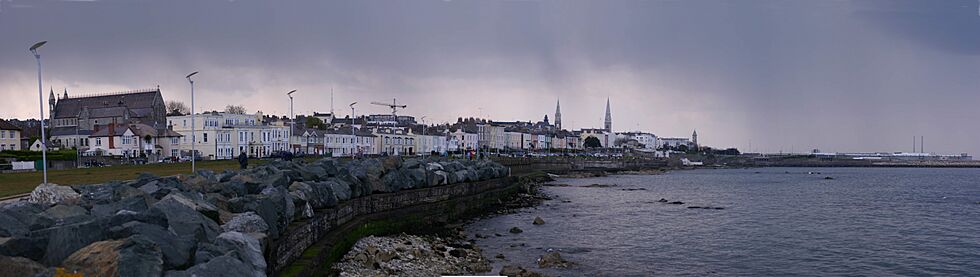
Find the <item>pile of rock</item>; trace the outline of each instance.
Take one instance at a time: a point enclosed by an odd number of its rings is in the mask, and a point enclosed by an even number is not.
[[[145,174],[135,180],[72,187],[47,184],[36,187],[29,200],[0,207],[0,268],[16,268],[25,272],[24,277],[39,273],[50,275],[57,270],[84,273],[89,276],[264,276],[267,269],[263,251],[270,241],[281,236],[293,220],[312,217],[317,209],[333,207],[346,200],[371,194],[498,178],[509,175],[508,168],[489,161],[461,161],[404,159],[392,157],[360,160],[344,163],[329,158],[309,163],[300,161],[274,162],[239,172],[216,173],[204,170],[190,176],[158,177]]]
[[[484,258],[479,248],[474,244],[460,240],[437,237],[423,237],[403,234],[389,237],[378,237],[370,236],[359,240],[340,262],[333,267],[340,272],[340,276],[429,276],[452,275],[469,275],[488,272],[492,269],[489,261]]]

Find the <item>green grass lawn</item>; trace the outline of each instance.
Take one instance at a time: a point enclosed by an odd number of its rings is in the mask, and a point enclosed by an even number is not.
[[[145,172],[160,176],[168,176],[191,173],[191,163],[161,164],[135,165],[114,166],[110,167],[57,170],[48,170],[49,182],[62,185],[78,185],[103,183],[113,181],[134,179],[141,173]],[[43,179],[41,171],[34,172],[12,173],[0,174],[0,197],[31,192]],[[216,172],[221,172],[225,170],[238,170],[239,166],[236,160],[224,160],[222,161],[207,161],[197,162],[197,170],[212,170]],[[261,160],[250,160],[250,166],[265,163]]]

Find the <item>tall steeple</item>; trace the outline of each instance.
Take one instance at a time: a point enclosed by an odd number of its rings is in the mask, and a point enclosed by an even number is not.
[[[50,118],[53,118],[56,105],[56,97],[54,93],[53,92],[53,88],[54,87],[50,88],[49,101],[49,114]]]
[[[612,132],[612,121],[610,103],[609,98],[607,98],[607,103],[605,113],[605,118],[604,127],[606,131],[611,132]]]
[[[555,122],[555,124],[554,124],[557,130],[561,130],[562,128],[561,118],[560,105],[560,100],[559,98],[556,104],[556,111],[554,116]]]

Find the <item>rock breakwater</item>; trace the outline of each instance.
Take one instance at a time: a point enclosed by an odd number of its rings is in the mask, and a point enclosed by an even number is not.
[[[391,157],[342,162],[332,159],[313,161],[274,162],[238,172],[222,172],[200,171],[193,175],[162,177],[143,174],[135,180],[69,187],[50,184],[38,186],[29,200],[0,207],[0,271],[5,270],[4,261],[17,264],[24,276],[57,272],[76,272],[122,276],[264,276],[268,271],[264,253],[270,242],[282,236],[293,221],[312,217],[317,209],[334,207],[347,200],[374,194],[499,178],[509,175],[509,169],[492,161],[468,161],[425,159],[405,159]]]

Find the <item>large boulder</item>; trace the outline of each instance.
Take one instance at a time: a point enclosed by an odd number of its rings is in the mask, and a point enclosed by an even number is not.
[[[219,210],[218,208],[204,199],[202,195],[195,193],[173,193],[166,196],[158,202],[171,202],[188,207],[215,221],[220,221]]]
[[[263,219],[254,212],[249,211],[244,213],[235,214],[230,221],[221,226],[223,232],[235,232],[248,233],[259,232],[263,233],[268,231],[269,227]]]
[[[0,255],[16,257],[24,257],[33,260],[38,261],[42,259],[45,253],[47,238],[44,237],[18,236],[16,237],[0,237]]]
[[[31,203],[36,203],[49,206],[61,203],[70,204],[79,204],[82,196],[70,187],[50,183],[46,183],[38,186],[33,190],[28,200]]]
[[[91,220],[95,218],[89,214],[88,210],[79,206],[74,205],[58,204],[42,212],[35,223],[35,226],[47,226],[72,224]]]
[[[32,260],[22,257],[18,257],[0,256],[0,277],[11,277],[34,276],[41,274],[46,275],[50,275],[51,273],[49,269],[42,265]]]
[[[246,265],[250,267],[252,272],[251,276],[263,275],[266,270],[267,264],[263,255],[260,242],[255,238],[239,232],[225,232],[218,236],[215,242],[216,247],[231,250],[226,252],[236,257]]]
[[[212,276],[267,276],[263,273],[258,275],[252,270],[251,266],[247,265],[229,254],[211,259],[205,263],[198,264],[184,271],[169,271],[165,273],[164,277],[189,277]]]
[[[156,243],[139,236],[135,236],[124,240],[99,241],[80,249],[65,260],[62,266],[67,270],[81,273],[85,276],[160,276],[163,272],[163,262],[160,250]]]
[[[11,204],[0,206],[0,237],[8,237],[25,235],[40,217],[37,215],[44,211],[45,206],[35,203],[30,203],[21,201]]]
[[[40,261],[47,265],[55,265],[59,264],[67,257],[77,250],[94,242],[106,239],[106,220],[99,219],[89,221],[65,225],[57,225],[52,227],[31,232],[30,236],[40,243],[46,239],[44,255]]]
[[[197,211],[192,203],[188,203],[187,199],[176,194],[171,194],[154,204],[150,209],[163,214],[166,218],[168,223],[169,229],[179,236],[185,238],[189,237],[199,241],[209,241],[214,239],[219,233],[219,226],[214,220]]]
[[[116,182],[116,183],[97,184],[74,186],[73,189],[79,193],[84,201],[84,203],[91,204],[102,204],[109,203],[115,200],[114,198],[116,189],[123,186],[129,187],[124,184]]]
[[[104,217],[111,216],[121,210],[125,210],[137,212],[141,212],[148,209],[147,199],[143,196],[134,196],[110,203],[94,205],[91,210],[91,214],[95,216]]]
[[[401,158],[393,156],[390,156],[385,158],[381,158],[381,164],[384,172],[388,172],[401,168],[402,164],[402,162]]]
[[[340,183],[336,180],[328,180],[324,182],[329,188],[330,192],[334,195],[338,202],[343,201],[350,200],[352,192],[349,185]]]
[[[248,195],[244,197],[240,197],[229,200],[228,206],[230,211],[236,213],[242,213],[250,211],[254,212],[260,216],[266,222],[269,227],[269,236],[274,239],[278,237],[287,227],[295,214],[295,208],[289,192],[285,188],[277,187],[267,187],[258,195]]]
[[[332,191],[330,184],[323,182],[294,182],[289,188],[291,195],[306,201],[312,208],[317,209],[332,207],[336,206],[338,202],[337,196]]]
[[[155,243],[159,246],[163,258],[164,268],[168,269],[177,268],[185,268],[191,265],[194,248],[197,242],[193,238],[187,237],[180,237],[173,232],[161,226],[136,221],[132,221],[109,229],[109,236],[114,239],[121,239],[133,236],[139,236]]]

